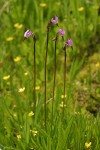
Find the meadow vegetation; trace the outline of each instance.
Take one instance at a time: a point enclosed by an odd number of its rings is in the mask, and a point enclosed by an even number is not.
[[[42,0],[0,0],[0,150],[86,150],[84,149],[93,150],[100,150],[100,4],[99,0]],[[49,31],[49,35],[48,48],[47,45],[47,26],[51,19],[56,16],[58,17],[58,26],[54,24],[51,25]],[[72,39],[73,43],[73,48],[67,46],[66,53],[66,66],[64,63],[64,42],[68,39]],[[30,37],[25,39],[24,34],[29,28],[35,35],[36,41]],[[60,28],[65,31],[64,40],[61,36],[57,37],[57,41],[55,41],[56,34]],[[56,43],[56,74],[55,81],[54,83],[55,53],[55,43]],[[46,62],[46,81],[45,79],[45,56],[47,47],[48,49],[48,57]],[[35,51],[36,67],[34,72],[34,47]],[[45,89],[46,87],[46,100],[45,97]],[[66,69],[64,72],[64,64]],[[66,81],[64,78],[66,75]],[[45,86],[45,80],[47,85]]]

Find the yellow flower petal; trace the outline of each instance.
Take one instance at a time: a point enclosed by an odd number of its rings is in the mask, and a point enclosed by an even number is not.
[[[100,67],[100,63],[96,63],[96,67],[99,68]]]
[[[17,113],[14,113],[13,116],[16,117],[17,117]]]
[[[87,143],[86,141],[85,146],[86,148],[90,148],[91,146],[91,142]]]
[[[4,80],[8,80],[10,77],[10,75],[6,75],[8,76],[4,76],[3,79]]]
[[[14,57],[14,62],[19,62],[21,59],[20,55],[19,57],[18,55],[15,59]]]
[[[17,91],[20,93],[24,92],[25,91],[25,87],[21,88]]]
[[[39,90],[40,88],[40,86],[36,86],[35,89],[35,90]]]
[[[17,27],[16,28],[19,26],[19,23],[17,23],[13,25],[15,26],[13,27]]]
[[[62,100],[63,99],[66,98],[66,95],[61,95]]]
[[[40,7],[46,7],[48,5],[45,3],[40,3]]]
[[[34,115],[35,114],[31,111],[28,115],[30,117]]]
[[[18,28],[19,29],[21,29],[23,26],[21,23]]]
[[[29,73],[30,72],[25,72],[24,74],[26,77]]]
[[[13,108],[16,108],[16,105],[14,103]]]
[[[36,135],[38,132],[39,131],[34,130],[30,130],[35,137]]]
[[[76,112],[75,110],[75,115],[81,114],[79,113],[81,112]]]
[[[15,25],[14,23],[14,27],[18,29],[21,29],[23,26],[23,24],[16,23]]]
[[[30,150],[34,150],[34,148],[30,147]]]
[[[19,133],[17,136],[18,141],[19,140],[21,139],[21,135]]]
[[[80,12],[84,10],[84,7],[81,7],[77,10]]]
[[[9,37],[5,40],[8,42],[13,41],[14,38],[13,37]]]
[[[60,105],[61,108],[66,107],[66,104],[62,104],[64,103],[62,101]]]

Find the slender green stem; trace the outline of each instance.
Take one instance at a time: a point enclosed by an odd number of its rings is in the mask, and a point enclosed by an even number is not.
[[[63,106],[63,119],[64,117],[64,113],[65,109],[64,108],[66,97],[66,46],[64,49],[64,93]]]
[[[53,126],[53,121],[54,107],[54,102],[55,90],[55,86],[56,72],[56,47],[57,39],[57,35],[54,41],[55,41],[54,57],[54,75],[53,88],[53,92],[52,105],[52,124]]]
[[[49,29],[47,32],[47,38],[46,45],[46,49],[45,62],[45,67],[44,71],[45,83],[45,91],[43,92],[45,92],[44,105],[44,124],[46,130],[46,105],[47,91],[47,84],[46,86],[47,80],[47,70],[46,72],[47,65],[47,61],[48,49],[48,45],[49,33]]]
[[[33,38],[34,46],[34,116],[36,116],[36,88],[35,90],[36,86],[36,53],[35,49],[36,43],[36,38],[34,34]]]

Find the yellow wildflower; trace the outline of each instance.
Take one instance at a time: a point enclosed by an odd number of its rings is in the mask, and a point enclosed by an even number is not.
[[[20,140],[21,139],[21,135],[19,134],[17,134],[17,139]]]
[[[40,3],[40,7],[46,7],[48,5],[45,3]]]
[[[60,105],[61,108],[66,107],[66,103],[65,105],[62,101]]]
[[[76,112],[75,110],[75,115],[81,114],[79,113],[81,112]]]
[[[21,24],[17,23],[13,25],[15,26],[14,27],[18,29],[20,29],[24,26]]]
[[[3,79],[4,80],[8,80],[10,77],[10,75],[6,75],[8,76],[4,76]]]
[[[86,141],[85,146],[86,148],[90,148],[91,146],[91,142],[87,143]]]
[[[77,10],[80,12],[84,10],[84,7],[81,7]]]
[[[24,92],[25,91],[25,87],[21,88],[17,91],[20,93]]]
[[[14,62],[18,62],[22,59],[20,58],[22,57],[18,56],[14,58]]]
[[[16,117],[17,117],[17,113],[14,113],[13,116]]]
[[[29,73],[30,72],[25,72],[24,74],[26,77]]]
[[[34,115],[35,114],[31,111],[28,115],[30,117]]]
[[[14,103],[13,108],[16,108],[16,105]]]
[[[33,136],[37,136],[35,135],[39,132],[38,131],[34,130],[29,130],[32,132]]]
[[[100,67],[100,63],[96,63],[96,67],[99,68]]]
[[[35,149],[30,147],[31,150],[33,150]]]
[[[66,95],[61,95],[62,100],[63,99],[66,98]]]
[[[36,86],[35,89],[35,90],[39,90],[40,88],[40,86]]]
[[[8,42],[13,41],[14,38],[13,37],[9,37],[5,40]]]
[[[16,28],[20,29],[24,26],[21,24]]]

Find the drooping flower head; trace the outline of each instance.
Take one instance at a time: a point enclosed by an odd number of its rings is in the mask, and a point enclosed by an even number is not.
[[[51,22],[54,24],[58,24],[58,17],[56,15],[55,17],[51,19]]]
[[[29,30],[28,30],[24,33],[24,37],[27,38],[33,35],[33,33]]]
[[[64,36],[65,32],[64,30],[60,29],[59,29],[58,33],[62,36]]]
[[[70,47],[72,47],[73,43],[74,42],[70,39],[69,39],[65,42],[65,46],[66,45]]]

